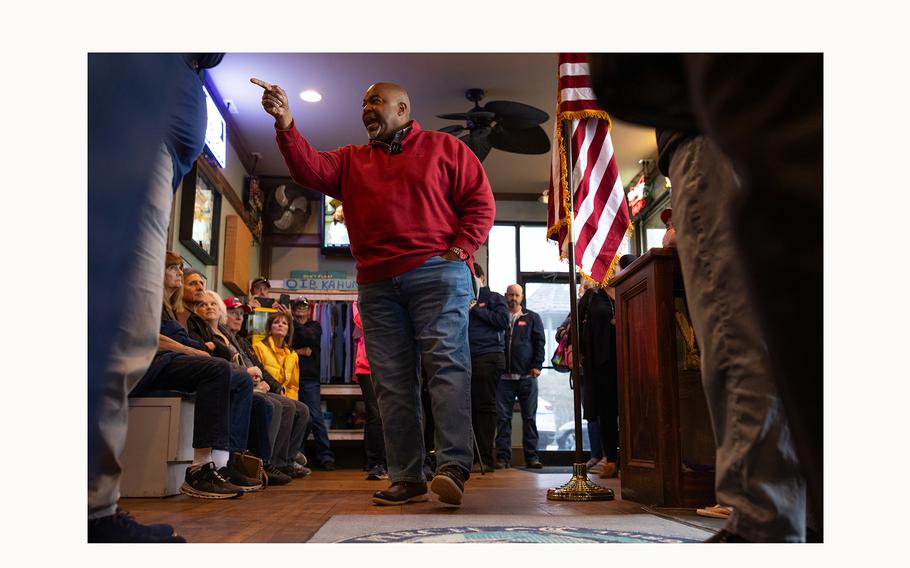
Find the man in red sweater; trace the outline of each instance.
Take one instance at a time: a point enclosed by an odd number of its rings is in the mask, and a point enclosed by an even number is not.
[[[486,239],[496,213],[491,188],[479,161],[466,145],[452,135],[422,130],[416,120],[411,120],[408,94],[402,87],[389,83],[372,84],[363,97],[362,119],[370,139],[367,145],[349,145],[327,153],[315,150],[295,128],[286,93],[279,87],[254,78],[251,82],[263,88],[262,106],[275,120],[277,143],[295,182],[343,201],[353,257],[356,261],[361,318],[383,424],[391,487],[373,495],[374,504],[396,505],[427,500],[427,482],[422,470],[424,450],[420,424],[419,365],[426,369],[435,423],[436,474],[429,488],[445,503],[459,506],[472,461],[470,396],[471,364],[468,343],[468,306],[473,297],[473,253]]]

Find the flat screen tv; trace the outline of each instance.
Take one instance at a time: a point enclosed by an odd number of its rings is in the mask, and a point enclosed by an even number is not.
[[[221,168],[226,168],[227,133],[225,121],[218,109],[207,89],[203,85],[203,90],[206,99],[207,115],[207,125],[205,139],[205,149],[210,156],[218,163]]]
[[[343,254],[350,255],[350,246],[347,228],[345,222],[343,205],[341,200],[322,194],[321,223],[321,246],[324,254]]]

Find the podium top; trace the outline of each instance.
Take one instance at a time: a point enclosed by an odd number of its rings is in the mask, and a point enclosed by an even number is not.
[[[659,259],[677,259],[677,254],[675,248],[652,248],[636,259],[618,275],[608,281],[607,285],[611,287],[615,287],[645,266]]]

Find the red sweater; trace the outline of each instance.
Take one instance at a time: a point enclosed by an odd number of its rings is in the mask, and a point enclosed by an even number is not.
[[[433,131],[422,131],[415,119],[410,132],[401,140],[402,152],[390,155],[383,147],[368,145],[349,145],[330,152],[316,151],[300,134],[293,124],[288,130],[277,130],[277,142],[293,179],[303,186],[342,200],[352,253],[356,261],[358,283],[371,283],[402,274],[420,265],[432,256],[442,254],[451,246],[460,247],[470,255],[468,264],[473,273],[473,254],[484,242],[493,223],[495,206],[491,188],[480,162],[467,146],[452,135]]]

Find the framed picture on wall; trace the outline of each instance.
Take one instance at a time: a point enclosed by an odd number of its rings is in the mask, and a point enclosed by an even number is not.
[[[183,181],[179,225],[179,238],[181,243],[206,265],[217,265],[221,201],[222,197],[211,180],[199,169],[198,162],[185,177]]]

